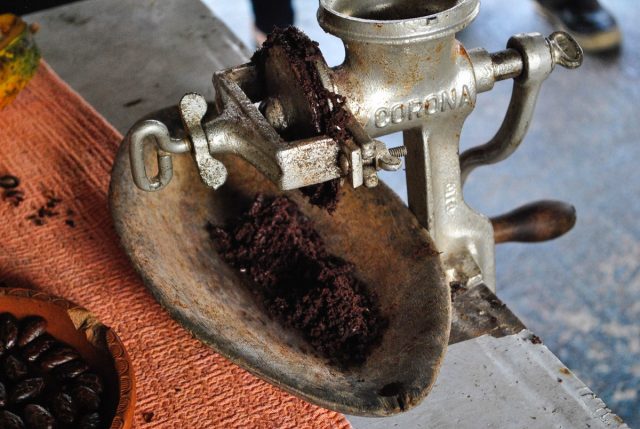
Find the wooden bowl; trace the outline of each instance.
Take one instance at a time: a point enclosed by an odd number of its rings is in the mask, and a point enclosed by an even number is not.
[[[252,373],[285,390],[323,407],[347,413],[368,416],[386,416],[411,409],[425,397],[434,383],[446,350],[450,331],[451,301],[440,260],[429,235],[399,198],[384,183],[374,190],[344,186],[344,195],[334,215],[311,206],[296,192],[286,193],[313,222],[329,252],[355,264],[357,276],[377,294],[382,314],[390,321],[380,343],[362,365],[346,370],[338,368],[316,354],[298,332],[288,329],[269,315],[239,273],[224,262],[217,254],[205,227],[208,222],[220,225],[246,211],[257,192],[272,195],[280,193],[274,185],[249,164],[237,157],[221,157],[229,172],[229,180],[216,192],[203,185],[190,155],[175,157],[173,181],[160,192],[143,192],[133,184],[126,142],[121,146],[113,167],[110,194],[112,216],[124,249],[154,296],[178,322],[204,343]],[[180,120],[173,109],[153,115],[167,124],[173,135],[179,136]]]
[[[11,288],[0,288],[0,312],[10,312],[19,319],[28,316],[39,316],[47,320],[47,332],[57,339],[75,348],[96,373],[102,377],[105,389],[103,398],[106,421],[111,421],[109,429],[132,429],[135,398],[135,386],[133,370],[129,358],[121,341],[112,329],[102,324],[87,310],[69,301],[34,290]]]

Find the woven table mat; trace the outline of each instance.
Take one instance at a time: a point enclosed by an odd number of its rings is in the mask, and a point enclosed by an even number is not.
[[[11,173],[23,180],[19,188],[24,194],[24,201],[14,207],[12,198],[0,199],[0,282],[3,286],[33,288],[63,297],[89,309],[104,323],[114,328],[126,346],[133,362],[137,384],[135,428],[350,428],[344,416],[306,403],[258,379],[195,340],[171,318],[149,294],[119,246],[108,209],[107,194],[111,165],[122,136],[43,62],[37,74],[13,103],[0,112],[0,175]]]

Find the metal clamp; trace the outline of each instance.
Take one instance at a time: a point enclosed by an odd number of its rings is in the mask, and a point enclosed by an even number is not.
[[[212,157],[210,153],[208,140],[202,125],[202,121],[207,111],[207,103],[202,95],[195,93],[188,93],[182,97],[179,105],[182,119],[185,127],[190,137],[193,150],[193,155],[202,179],[205,184],[213,189],[217,189],[224,184],[227,178],[228,174],[227,170],[221,162]]]
[[[190,148],[188,140],[175,139],[171,138],[167,127],[161,122],[154,120],[145,120],[135,125],[128,134],[127,138],[130,142],[129,148],[132,174],[134,182],[140,189],[147,191],[157,191],[162,189],[171,181],[173,174],[172,154],[179,154],[188,152]],[[158,172],[156,176],[150,178],[147,172],[145,164],[145,148],[150,143],[154,144],[157,158]]]
[[[200,94],[190,93],[182,97],[179,106],[181,116],[188,136],[183,139],[176,139],[171,137],[165,124],[156,120],[145,120],[135,125],[128,134],[131,167],[134,183],[141,189],[145,191],[159,191],[169,184],[173,176],[173,170],[172,155],[192,152],[204,183],[217,190],[227,179],[227,171],[223,164],[210,155],[208,141],[201,122],[207,111],[207,102]],[[157,159],[158,171],[157,176],[149,177],[145,161],[145,152],[147,144],[154,144]]]

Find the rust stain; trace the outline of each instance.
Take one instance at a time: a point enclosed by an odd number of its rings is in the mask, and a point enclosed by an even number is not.
[[[457,46],[457,50],[459,55],[468,57],[467,51],[461,43],[458,43]]]
[[[415,87],[423,78],[420,67],[422,60],[419,55],[408,55],[404,75],[396,82],[400,84],[401,89],[398,93],[398,96],[405,97],[411,94]]]
[[[463,43],[457,42],[454,47],[452,51],[452,59],[455,61],[458,57],[462,57],[466,59],[468,61],[470,61],[470,58],[466,50],[462,44]]]
[[[571,373],[569,369],[565,367],[560,368],[559,372],[565,375],[571,375]]]

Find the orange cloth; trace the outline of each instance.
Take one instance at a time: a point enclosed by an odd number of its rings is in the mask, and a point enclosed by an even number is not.
[[[256,378],[195,340],[166,313],[147,291],[119,247],[107,205],[107,194],[111,165],[122,136],[43,63],[37,75],[12,104],[0,111],[0,175],[10,173],[21,178],[25,199],[17,208],[0,199],[0,283],[13,287],[31,287],[67,298],[89,309],[104,323],[113,327],[125,344],[133,361],[137,381],[136,428],[348,428],[349,424],[342,415],[308,404]],[[53,209],[60,215],[44,219],[46,224],[39,226],[27,218],[47,202],[47,195],[58,197],[63,201]],[[151,423],[144,422],[143,412],[154,414]],[[66,219],[74,219],[75,228],[65,223]]]

